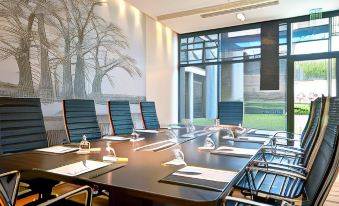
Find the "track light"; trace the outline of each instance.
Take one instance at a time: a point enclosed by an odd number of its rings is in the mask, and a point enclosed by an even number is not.
[[[241,21],[245,21],[246,19],[245,15],[242,13],[237,13],[236,16],[237,19]]]

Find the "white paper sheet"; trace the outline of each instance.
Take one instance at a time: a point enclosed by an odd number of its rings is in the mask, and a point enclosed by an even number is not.
[[[171,129],[179,129],[183,128],[183,127],[176,125],[171,125],[166,128]]]
[[[190,138],[198,137],[203,136],[210,134],[212,133],[207,131],[201,130],[198,131],[196,131],[189,133],[181,135],[181,137]]]
[[[48,172],[69,176],[75,176],[86,173],[87,172],[93,171],[100,168],[110,165],[111,163],[95,161],[91,160],[84,160],[86,161],[82,161],[71,164],[53,169],[52,170],[48,170]]]
[[[135,132],[144,133],[152,133],[156,134],[160,132],[156,130],[148,130],[138,129],[134,131],[137,131]]]
[[[132,139],[130,138],[119,136],[105,136],[101,138],[105,140],[118,141],[126,141]]]
[[[238,172],[233,171],[221,170],[206,168],[191,166],[187,166],[183,168],[172,174],[174,175],[181,176],[198,179],[214,181],[219,182],[229,182],[236,176]]]
[[[54,146],[45,148],[37,149],[35,150],[37,151],[50,153],[61,154],[72,152],[78,151],[79,150],[78,148],[74,148],[62,146]]]
[[[170,140],[163,140],[165,141],[161,141],[146,145],[133,149],[136,151],[141,151],[139,150],[146,151],[151,151],[160,150],[160,149],[169,147],[174,145],[178,143],[175,142]]]
[[[256,130],[254,133],[254,134],[259,135],[266,135],[271,136],[275,135],[278,131],[274,131],[264,130]]]
[[[135,139],[131,138],[130,141],[133,142],[143,141],[145,138],[141,137],[143,138],[137,138]]]
[[[200,150],[205,151],[207,151],[214,150],[215,148],[215,146],[202,146],[197,148]]]
[[[180,159],[173,159],[173,160],[163,163],[163,165],[170,166],[171,165],[175,166],[186,165],[185,161],[184,161]]]
[[[214,154],[218,154],[234,156],[246,157],[250,157],[256,154],[258,150],[256,149],[252,149],[242,148],[234,147],[222,146],[220,147],[219,147],[215,150],[210,153]]]
[[[270,139],[265,137],[248,136],[247,136],[241,136],[237,138],[241,139],[239,140],[250,141],[261,143],[265,143],[270,141]]]

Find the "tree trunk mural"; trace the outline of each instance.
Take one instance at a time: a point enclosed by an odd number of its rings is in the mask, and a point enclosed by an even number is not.
[[[105,71],[97,70],[96,70],[94,80],[93,78],[92,87],[92,94],[95,96],[100,96],[102,93],[102,87],[101,89],[103,77],[105,76]]]
[[[39,14],[35,14],[38,20],[38,29],[40,44],[40,67],[41,73],[40,77],[39,90],[39,96],[45,98],[52,99],[53,95],[53,87],[51,73],[49,65],[48,45],[48,41],[46,35],[44,19],[44,14],[40,13]]]
[[[32,74],[31,66],[30,61],[30,42],[25,39],[21,39],[20,46],[18,49],[18,53],[15,57],[19,70],[19,88],[20,92],[26,95],[34,95],[34,90]]]
[[[65,53],[63,65],[63,94],[64,98],[68,99],[73,98],[73,82],[72,78],[71,61],[71,51],[70,53],[71,43],[70,39],[69,34],[67,35],[65,35],[64,40],[65,46],[64,51]]]
[[[34,87],[33,83],[32,70],[30,60],[31,35],[32,31],[32,27],[34,20],[35,16],[34,14],[30,14],[28,20],[27,26],[27,30],[25,32],[26,35],[21,37],[19,41],[19,46],[17,49],[15,57],[19,70],[19,88],[20,92],[24,93],[25,95],[30,96],[30,95],[34,96]]]
[[[83,47],[83,41],[82,37],[79,37],[77,45],[76,53],[77,53],[76,63],[75,70],[74,89],[75,97],[78,98],[86,98],[87,95],[86,94],[85,85],[86,87],[85,78],[85,71],[84,64],[85,66],[83,52],[82,45]]]
[[[142,74],[137,66],[135,60],[129,57],[126,53],[128,46],[127,40],[118,26],[108,22],[95,12],[95,7],[105,4],[103,0],[56,0],[52,1],[42,0],[31,0],[27,1],[17,0],[11,1],[0,1],[0,28],[2,32],[0,36],[0,61],[11,57],[15,59],[19,72],[18,95],[39,97],[46,101],[51,101],[61,98],[67,99],[72,98],[86,99],[90,97],[102,98],[102,86],[104,77],[108,78],[110,84],[114,86],[112,75],[114,68],[119,68],[124,70],[133,78]],[[89,76],[94,73],[94,77]],[[87,93],[91,91],[91,96]]]

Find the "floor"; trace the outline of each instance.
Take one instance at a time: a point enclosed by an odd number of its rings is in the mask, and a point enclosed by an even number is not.
[[[333,185],[331,190],[329,194],[325,203],[324,202],[324,206],[339,206],[339,174],[334,184]]]

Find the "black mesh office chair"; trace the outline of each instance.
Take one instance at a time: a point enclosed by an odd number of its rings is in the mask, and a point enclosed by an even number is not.
[[[267,181],[266,183],[262,182],[261,184],[268,188],[269,187],[274,190],[279,191],[279,190],[286,191],[285,186],[287,184],[293,185],[291,191],[295,191],[294,187],[295,188],[303,188],[303,198],[299,200],[303,206],[323,205],[338,175],[339,169],[339,152],[338,135],[333,135],[326,133],[334,138],[327,138],[326,141],[322,145],[321,150],[319,150],[319,156],[315,160],[315,165],[309,173],[305,182],[293,182],[283,181],[279,180],[282,186],[276,185],[267,186]],[[238,197],[226,196],[223,200],[225,206],[240,206],[244,205],[257,206],[269,206],[261,201],[268,201],[270,199],[268,197],[275,199],[274,205],[281,205],[282,201],[286,201],[292,204],[294,200],[290,197],[286,198],[274,195],[268,195],[264,199],[260,199],[261,202],[251,200]],[[251,192],[252,199],[260,200],[255,196],[260,192]],[[286,178],[289,175],[287,174],[283,176]],[[338,133],[338,128],[335,132]],[[333,131],[328,132],[333,134]],[[290,194],[288,191],[286,194]]]
[[[270,145],[264,146],[260,153],[255,156],[254,159],[267,162],[274,163],[290,164],[297,165],[301,165],[305,166],[307,164],[312,152],[316,152],[313,147],[317,144],[321,143],[322,139],[318,138],[322,126],[325,129],[327,125],[327,118],[325,123],[323,119],[328,117],[330,104],[330,99],[322,97],[314,101],[315,102],[313,107],[314,109],[307,131],[303,134],[305,134],[300,148],[291,146],[273,145],[275,146]],[[332,103],[331,107],[336,107]],[[325,106],[327,107],[326,112],[325,111]],[[290,140],[287,137],[286,140]]]
[[[159,129],[160,127],[160,126],[157,115],[155,104],[155,102],[140,102],[140,107],[143,121],[145,129]]]
[[[22,98],[0,97],[0,153],[13,153],[34,150],[34,149],[43,148],[48,146],[47,136],[41,107],[40,99],[36,98]],[[32,191],[28,194],[35,193],[39,193],[41,197],[48,197],[51,193],[52,187],[58,183],[58,181],[49,180],[40,178],[33,178],[35,179],[25,180],[26,187]],[[40,187],[43,184],[45,188]]]
[[[243,124],[243,117],[244,111],[243,106],[243,102],[237,101],[229,101],[225,102],[219,102],[218,105],[218,117],[220,120],[220,124],[229,125],[236,125]]]
[[[114,135],[132,134],[134,126],[133,123],[130,110],[130,105],[128,101],[110,101],[108,102],[109,112],[109,116],[112,129]]]
[[[12,171],[6,173],[0,174],[0,203],[2,202],[3,205],[8,206],[14,206],[16,201],[16,198],[18,190],[20,177],[20,173],[17,171]]]
[[[313,202],[316,196],[321,189],[328,175],[335,165],[336,157],[338,154],[338,130],[337,126],[339,122],[338,115],[334,114],[339,106],[339,101],[333,98],[331,102],[335,105],[334,110],[335,112],[330,112],[329,122],[324,133],[324,138],[319,147],[318,152],[314,158],[312,166],[310,169],[299,167],[303,172],[280,169],[281,170],[272,170],[266,167],[261,167],[249,165],[245,173],[235,187],[239,189],[245,194],[250,195],[270,197],[270,198],[289,201],[293,202],[293,200],[301,195],[302,195],[305,190],[308,202]]]
[[[39,206],[73,206],[91,206],[92,200],[92,191],[90,187],[89,186],[85,186],[75,190],[62,195],[53,199],[52,199],[40,204],[37,205]],[[81,198],[85,201],[77,202],[79,201],[74,201],[73,202],[72,197],[78,196],[81,195],[85,195],[85,198]]]
[[[83,135],[86,135],[88,141],[102,138],[101,137],[101,132],[98,124],[95,107],[95,104],[93,100],[91,100],[69,99],[71,100],[63,100],[63,106],[64,120],[66,131],[68,137],[70,142],[79,142],[83,139]]]
[[[47,136],[45,128],[41,106],[40,99],[36,98],[20,98],[0,97],[0,125],[1,123],[0,132],[0,153],[12,153],[26,151],[35,149],[39,148],[43,148],[48,146]]]

